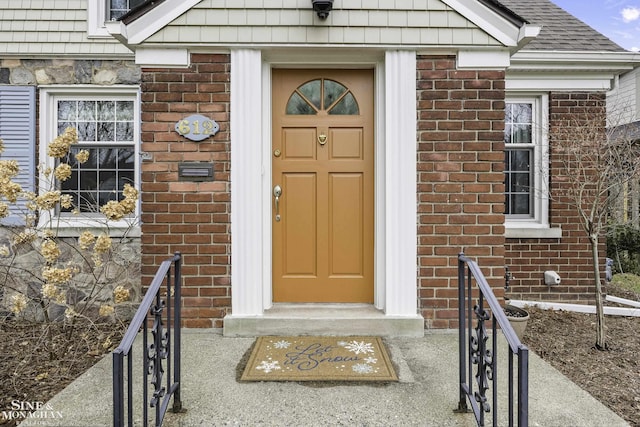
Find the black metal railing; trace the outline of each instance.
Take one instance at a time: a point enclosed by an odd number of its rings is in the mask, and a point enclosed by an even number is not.
[[[479,426],[485,426],[485,415],[491,413],[493,426],[504,425],[507,421],[509,426],[514,426],[514,419],[517,415],[517,426],[528,427],[528,348],[521,343],[487,281],[477,264],[462,253],[458,257],[459,303],[459,371],[460,393],[457,412],[469,412],[468,401]],[[506,339],[508,349],[507,408],[506,415],[498,411],[498,326]],[[491,334],[487,333],[486,322],[490,322]],[[517,357],[517,366],[513,361]],[[515,396],[517,390],[517,406]],[[490,398],[487,391],[491,391]],[[514,374],[517,370],[517,379]],[[517,414],[513,411],[517,408]]]
[[[136,421],[136,425],[148,426],[151,420],[156,427],[161,426],[171,400],[173,396],[173,412],[182,412],[182,402],[180,397],[181,335],[181,255],[177,252],[173,257],[162,262],[155,275],[119,346],[113,352],[113,426],[118,427],[126,425],[134,426],[135,401],[138,397],[134,399],[133,344],[139,332],[142,331],[142,400],[141,404],[142,422]],[[165,385],[163,385],[165,359],[167,372]],[[154,418],[149,417],[150,408],[155,410]],[[150,384],[154,387],[149,397]]]

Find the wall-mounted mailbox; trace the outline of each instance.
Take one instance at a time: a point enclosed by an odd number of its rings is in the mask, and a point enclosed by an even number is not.
[[[195,162],[192,163],[179,163],[178,167],[179,177],[180,181],[213,181],[213,163]]]

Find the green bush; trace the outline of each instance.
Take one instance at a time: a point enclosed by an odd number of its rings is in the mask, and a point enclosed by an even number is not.
[[[627,224],[612,226],[607,235],[607,257],[613,259],[613,273],[630,273],[640,275],[640,229]]]

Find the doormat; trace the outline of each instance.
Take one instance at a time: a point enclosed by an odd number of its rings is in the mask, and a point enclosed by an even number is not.
[[[266,336],[257,339],[241,378],[242,381],[399,381],[380,337],[316,337],[312,336],[292,337]]]

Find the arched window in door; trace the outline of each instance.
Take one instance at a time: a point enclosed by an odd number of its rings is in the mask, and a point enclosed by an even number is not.
[[[350,90],[340,83],[329,79],[317,79],[305,83],[298,87],[288,100],[286,108],[286,114],[291,115],[316,115],[320,111],[326,111],[327,114],[334,115],[359,115],[359,108],[356,100]]]

